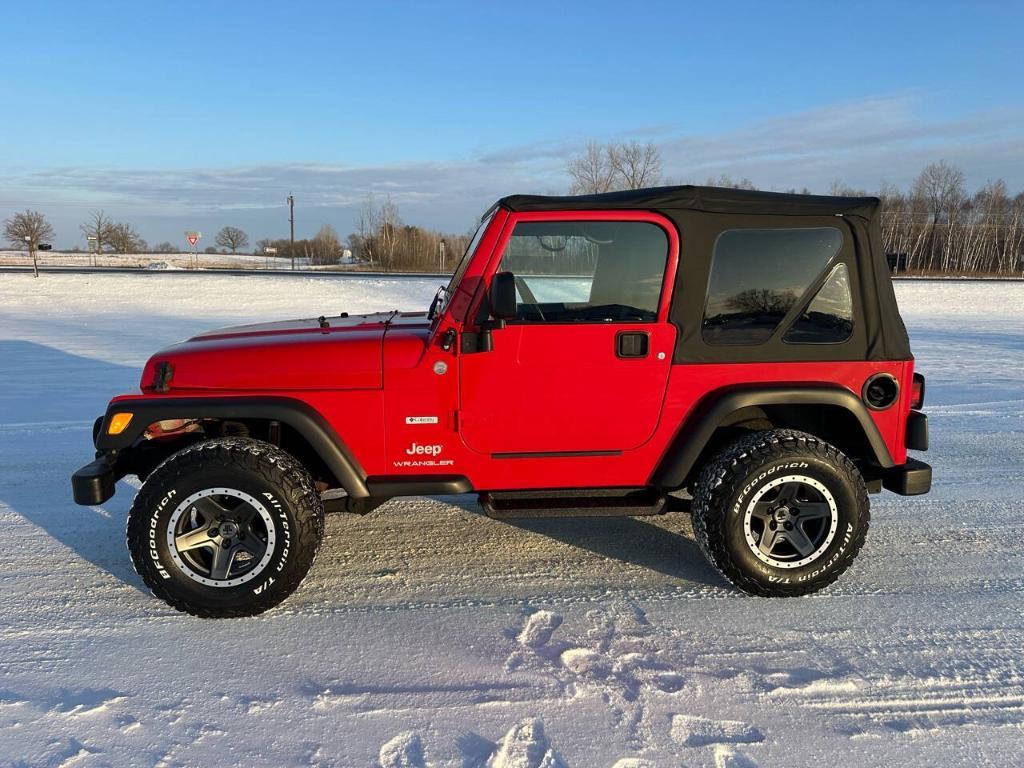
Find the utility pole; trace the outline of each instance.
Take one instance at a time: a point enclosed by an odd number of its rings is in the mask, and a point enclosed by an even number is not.
[[[291,269],[295,270],[295,261],[294,214],[294,198],[292,194],[289,194],[287,200],[289,207],[290,237],[290,247],[289,251],[291,260]]]
[[[439,272],[444,273],[445,257],[445,241],[441,238],[439,245]]]

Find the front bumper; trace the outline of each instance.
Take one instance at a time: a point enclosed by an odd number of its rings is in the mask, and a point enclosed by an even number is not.
[[[74,501],[81,505],[92,506],[100,504],[108,500],[114,495],[116,478],[114,468],[108,456],[103,455],[78,470],[71,477]]]
[[[906,496],[926,494],[930,491],[932,478],[932,468],[924,462],[914,459],[908,459],[906,464],[887,469],[882,479],[883,485],[889,491]]]

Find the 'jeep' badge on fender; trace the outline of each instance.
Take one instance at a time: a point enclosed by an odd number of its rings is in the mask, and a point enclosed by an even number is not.
[[[414,442],[405,452],[410,455],[421,455],[438,456],[443,450],[443,445],[420,445]]]

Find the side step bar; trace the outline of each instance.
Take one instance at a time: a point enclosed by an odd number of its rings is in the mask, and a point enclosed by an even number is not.
[[[658,490],[647,488],[616,488],[618,489],[520,491],[488,492],[480,494],[480,503],[489,517],[497,519],[575,517],[640,516],[664,514],[668,509],[668,498]]]

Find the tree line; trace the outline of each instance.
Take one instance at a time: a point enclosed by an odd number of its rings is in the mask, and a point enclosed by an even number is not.
[[[356,231],[343,240],[332,225],[323,225],[314,237],[296,239],[293,246],[290,238],[267,238],[256,241],[253,253],[289,261],[293,258],[314,265],[335,265],[346,261],[385,271],[450,271],[468,246],[472,233],[449,234],[404,223],[397,206],[389,196],[379,203],[371,195],[361,206]],[[164,253],[179,253],[182,249],[166,241],[151,248],[131,224],[115,221],[103,211],[93,211],[80,227],[88,251],[99,254]],[[54,230],[42,213],[30,210],[15,214],[4,222],[4,236],[14,249],[24,249],[28,246],[27,235],[36,244],[53,240]],[[214,245],[203,249],[208,255],[222,252],[245,253],[250,245],[249,235],[239,227],[225,226],[214,237]]]
[[[883,245],[896,272],[918,274],[1017,275],[1024,273],[1024,192],[1012,193],[1003,179],[991,181],[973,192],[967,191],[962,170],[941,160],[926,166],[907,189],[885,184],[875,194],[880,198]],[[315,265],[339,264],[348,256],[353,263],[384,271],[451,271],[467,247],[473,233],[445,233],[405,223],[396,204],[389,196],[379,201],[371,196],[362,203],[354,231],[343,240],[332,226],[324,225],[313,238],[296,239],[293,252],[289,238],[265,239],[255,242],[255,253],[262,256],[268,248],[275,249],[277,258],[300,259]],[[572,194],[589,194],[656,186],[664,182],[662,160],[656,144],[632,142],[601,144],[592,141],[565,163]],[[116,221],[101,211],[94,211],[80,229],[92,252],[125,254],[151,251],[145,241],[130,223]],[[4,220],[4,236],[13,248],[52,241],[55,232],[42,213],[28,210]],[[224,226],[214,237],[214,244],[204,251],[245,252],[250,238],[240,227]],[[723,175],[706,179],[708,186],[755,189],[751,180]],[[828,192],[833,195],[862,196],[868,191],[849,187],[836,180]],[[159,243],[151,252],[179,252],[170,242]],[[807,189],[783,191],[810,193]]]
[[[874,195],[880,199],[883,245],[895,272],[915,274],[1016,275],[1024,274],[1024,192],[1012,193],[1003,179],[996,179],[969,193],[962,170],[942,160],[927,165],[906,190],[884,183]],[[572,194],[588,194],[634,189],[662,184],[660,153],[654,144],[623,143],[601,144],[591,142],[578,154],[569,158],[566,165]],[[748,179],[735,180],[726,175],[708,178],[705,185],[755,190],[756,186]],[[869,192],[834,181],[828,194],[846,196],[867,196]],[[809,194],[811,190],[790,188],[785,192]]]
[[[387,271],[452,271],[472,240],[472,231],[461,234],[448,234],[404,223],[400,215],[398,207],[389,196],[379,202],[371,195],[361,206],[356,231],[348,237],[349,248],[357,258],[371,267]]]

